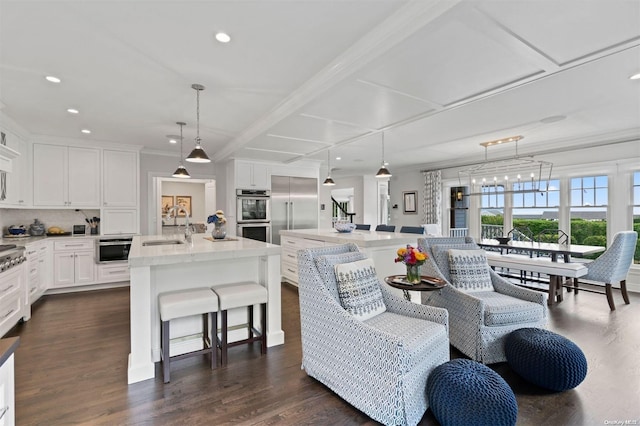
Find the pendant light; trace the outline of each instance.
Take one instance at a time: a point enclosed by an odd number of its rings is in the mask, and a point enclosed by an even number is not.
[[[183,122],[176,122],[180,127],[180,163],[178,167],[172,176],[176,178],[183,178],[187,179],[191,177],[188,172],[184,166],[182,161],[183,143],[183,136],[182,127],[187,124]]]
[[[387,178],[392,176],[392,175],[386,167],[385,165],[384,154],[384,131],[382,134],[382,161],[381,166],[377,173],[376,174],[375,178]]]
[[[207,163],[212,162],[207,155],[201,147],[201,140],[199,134],[199,121],[200,113],[199,96],[200,92],[206,88],[199,84],[192,84],[192,88],[196,90],[197,96],[197,120],[196,125],[197,135],[195,140],[196,146],[186,159],[186,161],[190,162],[199,163]]]
[[[324,180],[323,185],[326,186],[333,186],[336,184],[335,183],[331,177],[331,167],[330,154],[330,150],[327,150],[328,164],[328,174],[326,179]]]

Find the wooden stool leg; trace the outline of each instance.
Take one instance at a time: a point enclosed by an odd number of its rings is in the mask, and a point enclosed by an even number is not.
[[[211,312],[211,321],[212,325],[211,326],[212,330],[210,339],[211,345],[211,368],[214,369],[217,367],[217,348],[218,350],[217,341],[217,312]]]
[[[620,283],[621,292],[624,300],[625,304],[630,304],[630,301],[628,296],[626,284],[626,280],[622,280]]]
[[[248,308],[248,338],[251,339],[254,335],[253,331],[254,323],[254,309],[253,305],[249,305]]]
[[[222,324],[221,325],[221,365],[227,365],[227,345],[228,344],[227,337],[227,329],[228,325],[227,320],[227,310],[223,310],[221,313]]]
[[[163,379],[164,383],[168,383],[170,380],[170,344],[169,321],[161,321],[161,337],[162,353],[163,375]]]
[[[267,351],[267,320],[266,303],[262,303],[264,304],[261,304],[261,332],[262,336],[261,345],[261,353],[266,355]]]
[[[209,336],[208,318],[209,314],[207,313],[203,314],[202,313],[203,327],[202,339],[203,343],[203,349],[207,348],[208,346],[209,340],[208,342]]]
[[[578,278],[574,278],[573,281],[574,291],[577,296],[579,289],[579,280]]]

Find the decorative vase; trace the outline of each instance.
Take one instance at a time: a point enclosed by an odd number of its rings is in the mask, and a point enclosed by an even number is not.
[[[215,222],[212,232],[212,238],[217,239],[224,239],[226,236],[226,229],[224,224],[216,223]]]
[[[421,282],[420,269],[420,265],[411,265],[407,264],[406,267],[406,281],[409,283],[414,284],[418,284]]]

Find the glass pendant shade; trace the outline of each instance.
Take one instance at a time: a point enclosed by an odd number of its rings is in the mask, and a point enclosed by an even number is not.
[[[187,179],[191,177],[190,175],[184,166],[182,162],[183,142],[183,138],[182,127],[187,124],[183,122],[176,122],[180,127],[180,163],[177,169],[172,175],[172,177],[179,178]]]
[[[192,84],[192,88],[196,90],[197,96],[197,116],[196,127],[197,135],[195,139],[196,143],[196,147],[192,151],[186,159],[186,161],[196,163],[207,163],[211,162],[210,158],[207,155],[201,146],[201,139],[199,135],[199,129],[200,107],[199,96],[200,92],[206,88],[199,84]]]

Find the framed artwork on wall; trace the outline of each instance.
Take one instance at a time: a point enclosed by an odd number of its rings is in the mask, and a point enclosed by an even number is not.
[[[403,194],[403,212],[406,214],[417,214],[417,191],[404,191]]]
[[[181,196],[177,195],[175,201],[176,205],[183,207],[188,213],[189,218],[190,217],[192,216],[191,211],[191,201],[192,197],[190,196]],[[185,216],[184,212],[178,212],[178,217],[183,217]]]
[[[174,196],[164,195],[162,195],[162,204],[161,202],[162,208],[162,216],[165,216],[168,212],[170,208],[174,205]]]

